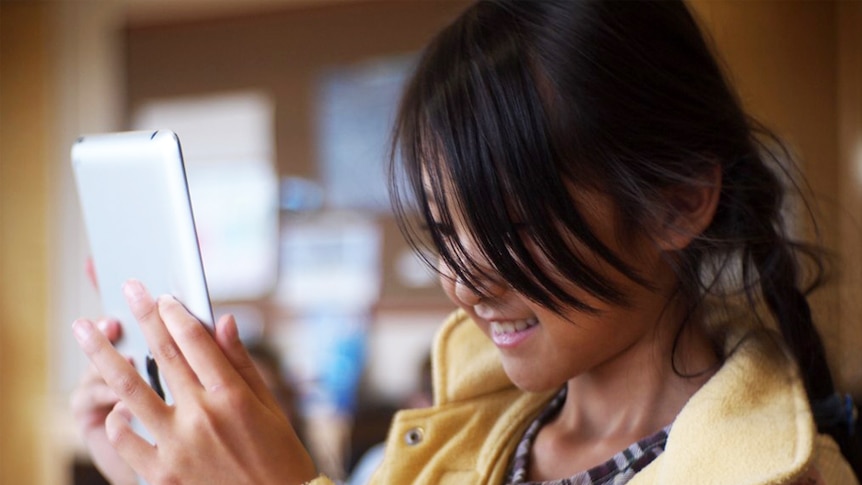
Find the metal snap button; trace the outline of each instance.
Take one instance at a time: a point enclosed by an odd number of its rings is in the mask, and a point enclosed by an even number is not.
[[[421,427],[417,427],[409,430],[405,433],[404,438],[405,443],[409,446],[414,446],[422,442],[424,435],[424,431]]]

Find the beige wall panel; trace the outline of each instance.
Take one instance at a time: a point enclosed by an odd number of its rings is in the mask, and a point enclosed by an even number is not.
[[[0,437],[0,484],[45,484],[43,423],[50,421],[46,406],[47,374],[46,344],[47,270],[46,229],[47,188],[48,107],[51,101],[46,82],[51,71],[45,44],[47,10],[40,4],[3,3],[0,7],[0,132]]]
[[[838,106],[839,126],[838,135],[840,155],[838,173],[840,201],[842,209],[840,223],[840,247],[844,262],[840,280],[841,293],[840,339],[842,343],[840,355],[839,377],[845,387],[852,390],[858,398],[862,398],[862,253],[862,162],[862,2],[839,2],[837,7],[838,57]]]

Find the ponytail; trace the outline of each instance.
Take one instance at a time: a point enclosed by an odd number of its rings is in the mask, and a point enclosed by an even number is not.
[[[825,350],[820,337],[814,325],[809,305],[805,296],[798,286],[797,279],[797,264],[789,247],[789,243],[773,237],[771,242],[759,244],[751,250],[751,259],[760,274],[760,289],[765,302],[775,318],[785,343],[798,362],[809,398],[813,402],[828,398],[835,392],[832,377],[828,367]]]

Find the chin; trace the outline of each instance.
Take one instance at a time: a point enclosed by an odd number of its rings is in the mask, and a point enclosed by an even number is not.
[[[526,392],[537,393],[557,390],[561,388],[565,382],[559,382],[548,378],[547,374],[541,374],[538,376],[533,372],[529,372],[525,369],[508,366],[504,363],[504,370],[509,378],[516,387]]]

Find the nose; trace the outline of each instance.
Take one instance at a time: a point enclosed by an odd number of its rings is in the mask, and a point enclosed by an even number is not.
[[[481,292],[475,290],[460,277],[456,277],[455,282],[455,288],[454,292],[459,301],[466,305],[473,306],[477,306],[487,298],[493,299],[501,297],[506,291],[507,287],[493,280],[486,278],[481,281]]]
[[[457,277],[455,281],[455,295],[459,301],[466,305],[474,306],[481,302],[482,296],[467,285],[461,277]]]

